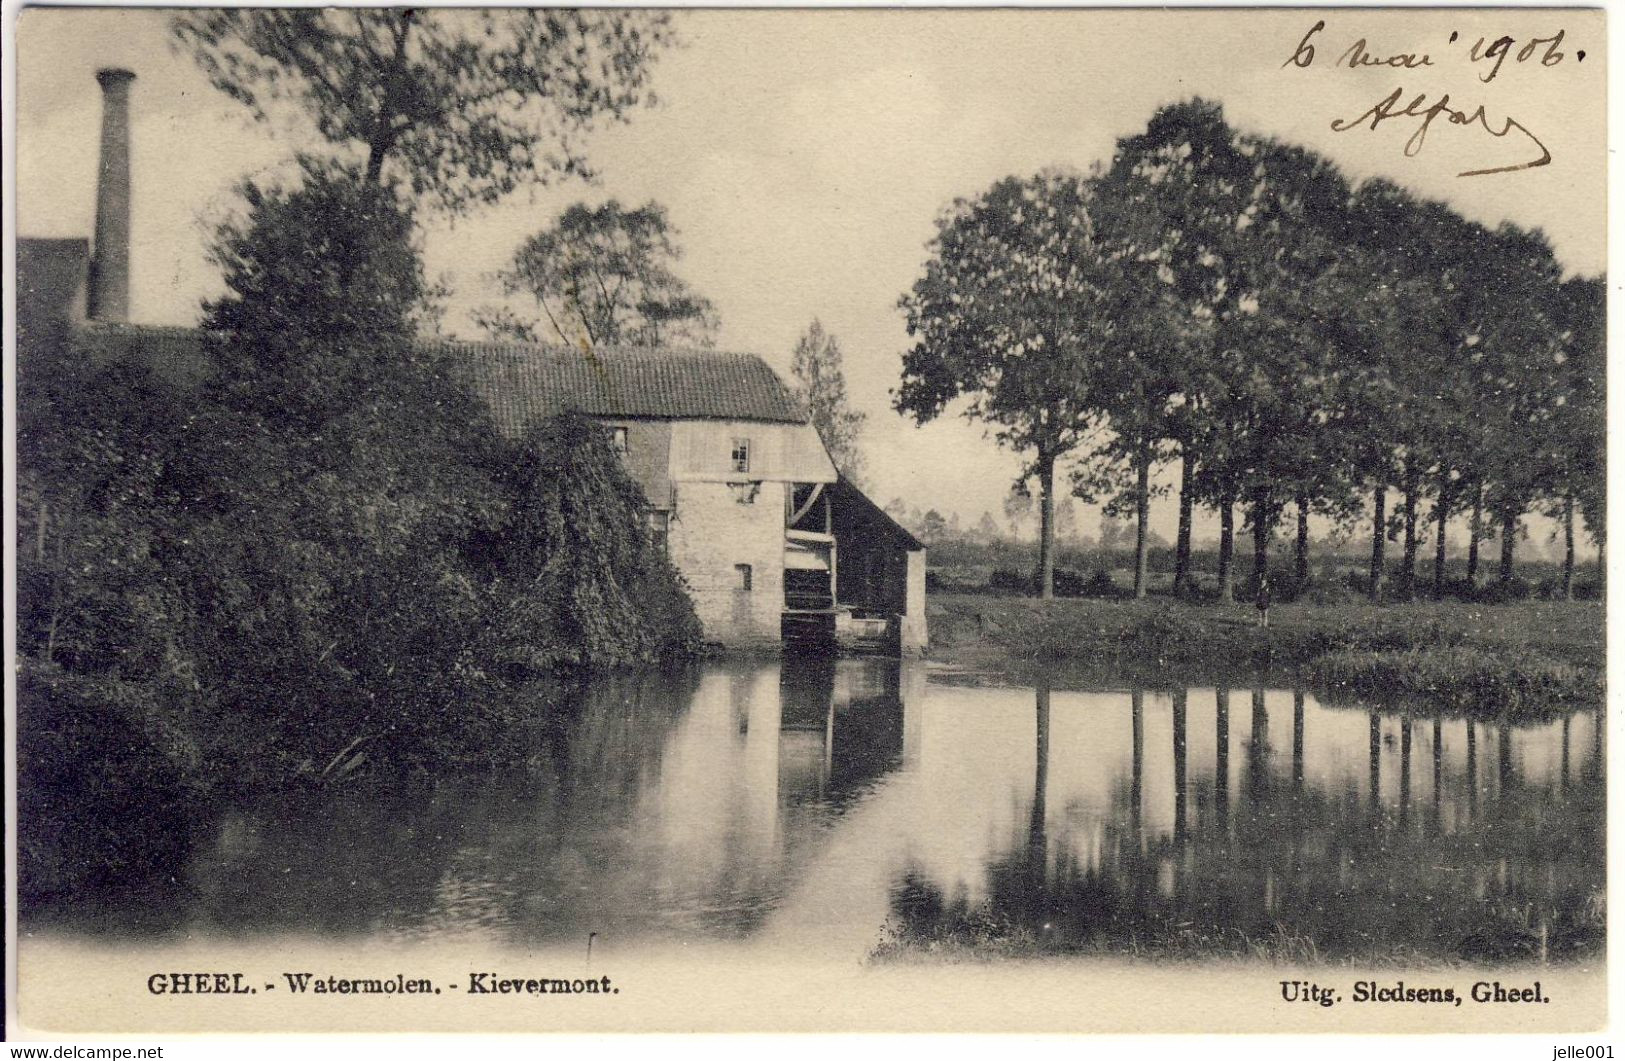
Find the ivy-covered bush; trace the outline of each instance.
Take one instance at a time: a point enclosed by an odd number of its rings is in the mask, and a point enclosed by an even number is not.
[[[507,479],[509,511],[492,551],[497,581],[492,585],[508,634],[499,650],[506,662],[532,670],[574,666],[659,662],[698,652],[702,632],[680,576],[649,533],[650,505],[614,450],[607,430],[582,416],[566,414],[548,420],[519,443]]]

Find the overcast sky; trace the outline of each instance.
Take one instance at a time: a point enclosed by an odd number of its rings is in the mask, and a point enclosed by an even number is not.
[[[1545,229],[1569,272],[1599,273],[1605,265],[1604,28],[1600,12],[1319,12],[688,12],[680,19],[687,46],[660,59],[653,81],[662,102],[593,137],[588,154],[603,176],[599,184],[561,183],[426,233],[427,266],[456,290],[448,328],[472,338],[465,311],[489,298],[486,281],[522,240],[576,200],[661,201],[682,235],[681,273],[720,308],[720,347],[758,353],[785,372],[796,337],[815,316],[842,342],[853,402],[870,416],[866,442],[875,497],[958,511],[968,523],[999,507],[1019,463],[972,424],[951,416],[920,429],[888,407],[908,338],[895,302],[921,272],[936,216],[954,197],[974,195],[1002,176],[1107,160],[1116,138],[1139,130],[1159,105],[1197,94],[1221,101],[1233,125],[1313,146],[1338,162],[1352,179],[1382,174],[1490,224],[1506,219]],[[169,46],[163,12],[31,9],[18,27],[17,210],[23,236],[88,236],[92,227],[99,98],[94,69],[112,64],[135,70],[133,318],[146,323],[194,323],[200,301],[219,288],[204,247],[241,177],[282,169],[295,151],[315,143],[299,117],[256,126]],[[1537,157],[1529,143],[1437,120],[1414,158],[1402,152],[1418,122],[1396,118],[1375,131],[1332,132],[1333,119],[1353,119],[1398,87],[1472,111],[1481,103],[1494,129],[1510,114],[1537,136],[1553,156],[1545,167],[1464,179],[1455,173]],[[1362,36],[1374,55],[1426,51],[1432,64],[1413,70],[1337,67],[1336,57]],[[1475,41],[1507,35],[1517,40],[1495,77],[1466,56]],[[1545,44],[1518,63],[1524,42],[1563,30],[1562,62],[1542,67]],[[1307,30],[1323,18],[1313,65],[1282,68]],[[1156,506],[1157,529],[1172,537],[1172,501]]]

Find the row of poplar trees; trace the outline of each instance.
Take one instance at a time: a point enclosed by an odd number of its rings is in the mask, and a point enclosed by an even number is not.
[[[1309,516],[1371,525],[1370,595],[1409,597],[1424,590],[1417,562],[1433,537],[1432,594],[1446,593],[1445,531],[1452,516],[1470,521],[1469,583],[1479,582],[1479,541],[1500,536],[1499,581],[1511,585],[1520,520],[1537,511],[1557,517],[1567,541],[1562,590],[1572,595],[1577,515],[1601,549],[1604,523],[1604,280],[1566,278],[1544,235],[1505,222],[1493,230],[1381,178],[1353,187],[1334,165],[1308,149],[1229,128],[1218,104],[1193,99],[1158,110],[1143,133],[1120,140],[1112,162],[1087,175],[1059,171],[1003,180],[975,199],[956,201],[940,219],[924,274],[900,300],[912,336],[895,407],[923,423],[955,403],[1026,459],[1022,480],[1037,479],[1042,502],[1038,593],[1052,595],[1055,482],[1086,501],[1106,497],[1138,514],[1135,593],[1147,593],[1147,513],[1164,465],[1178,461],[1175,593],[1192,591],[1191,524],[1197,506],[1216,511],[1220,522],[1219,593],[1234,595],[1236,519],[1253,538],[1253,585],[1267,584],[1271,536],[1296,517],[1295,585],[1308,582]],[[1391,538],[1403,555],[1392,577]]]

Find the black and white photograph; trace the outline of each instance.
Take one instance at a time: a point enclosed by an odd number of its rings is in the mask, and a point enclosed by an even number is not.
[[[9,968],[6,1038],[147,1045],[194,1033],[511,1032],[1526,1034],[1532,1058],[1607,1028],[1607,11],[1575,8],[1018,8],[10,7],[6,11]]]

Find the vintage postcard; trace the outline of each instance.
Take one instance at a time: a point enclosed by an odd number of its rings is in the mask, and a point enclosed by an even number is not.
[[[220,1032],[1544,1032],[1544,1051],[1606,1029],[1605,421],[1606,17],[1597,8],[770,10],[107,7],[14,9],[14,308],[9,707],[15,736],[12,1037],[40,1039]]]

